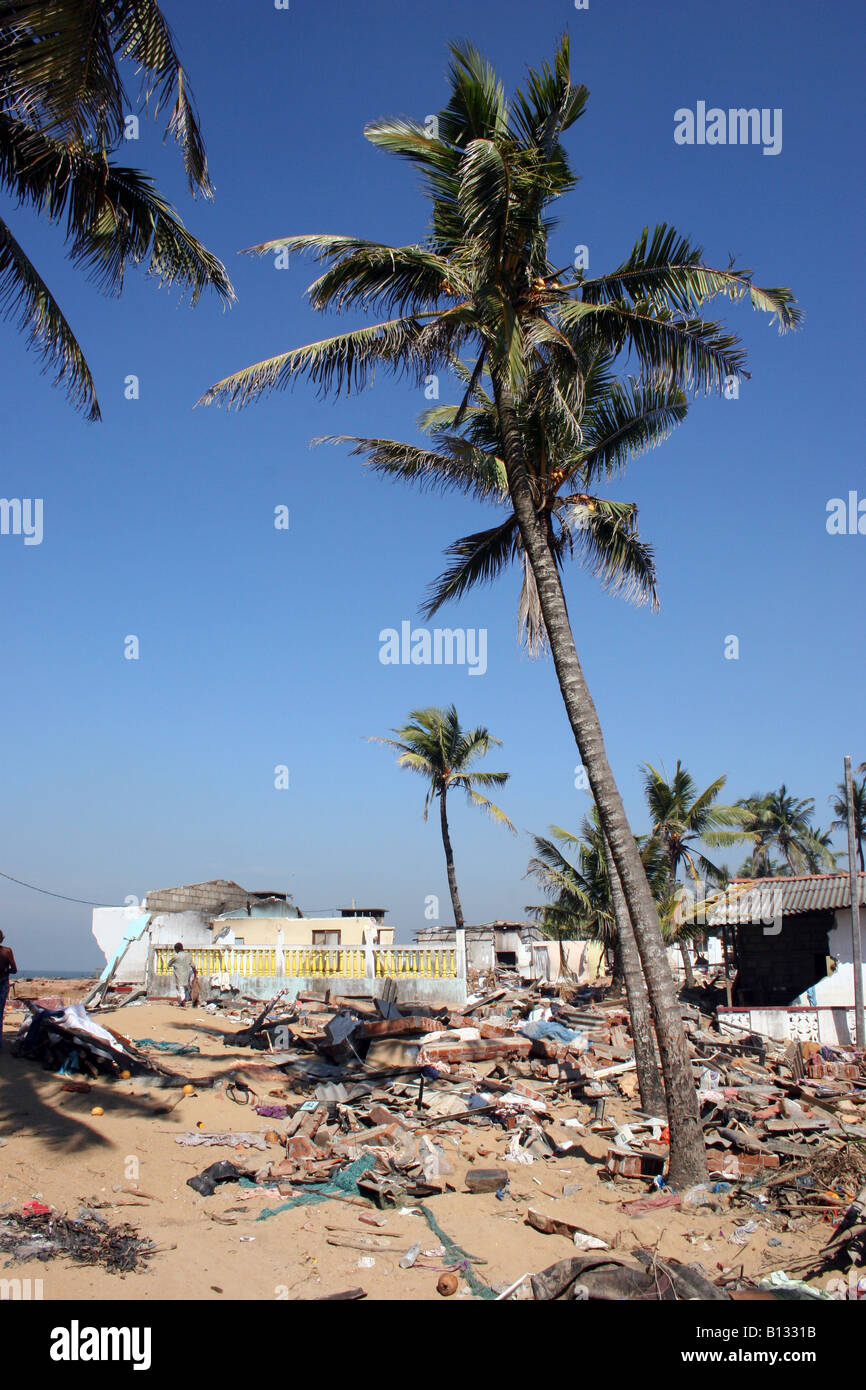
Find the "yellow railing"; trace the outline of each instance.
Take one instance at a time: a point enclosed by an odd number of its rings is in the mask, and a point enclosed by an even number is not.
[[[457,974],[457,953],[455,948],[400,947],[378,948],[375,954],[375,974],[377,978],[391,977],[396,978],[455,978]]]
[[[275,947],[250,947],[239,948],[191,948],[189,953],[200,976],[206,978],[223,972],[243,978],[266,978],[271,977],[364,979],[367,974],[367,952],[363,946],[345,947],[285,947],[280,954]],[[454,947],[380,947],[371,949],[374,977],[446,979],[457,977],[457,953]],[[155,948],[153,969],[157,978],[171,975],[169,962],[175,951],[167,946]]]

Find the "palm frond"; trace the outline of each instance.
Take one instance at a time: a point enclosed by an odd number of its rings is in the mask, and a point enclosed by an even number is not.
[[[6,114],[16,116],[34,128],[78,149],[111,149],[121,137],[128,103],[117,61],[135,63],[141,75],[142,100],[156,115],[171,103],[166,133],[180,145],[191,192],[213,196],[195,101],[168,25],[156,0],[41,0],[34,3],[7,2],[0,6],[0,89]]]
[[[421,608],[422,616],[431,618],[447,601],[458,598],[475,585],[492,581],[517,554],[521,545],[516,518],[512,515],[498,526],[459,539],[446,549],[445,554],[452,557],[452,562],[446,569],[429,587],[429,593]]]
[[[734,301],[748,297],[754,309],[771,314],[777,321],[781,332],[795,328],[803,317],[788,289],[761,289],[753,284],[751,270],[736,270],[733,264],[723,270],[707,266],[702,262],[703,252],[665,223],[654,228],[651,241],[648,228],[644,228],[627,261],[610,274],[581,282],[581,295],[589,303],[612,303],[629,298],[633,303],[648,302],[656,310],[668,308],[684,316],[690,316],[712,298],[721,294]]]
[[[558,307],[559,319],[566,330],[579,330],[588,318],[592,318],[592,327],[611,352],[633,351],[647,375],[658,383],[680,384],[687,390],[720,390],[729,377],[747,377],[745,351],[736,336],[723,330],[717,322],[694,318],[677,318],[666,310],[652,311],[645,302],[634,306],[622,300],[597,305],[573,300]]]
[[[587,482],[598,476],[610,477],[637,456],[662,442],[686,417],[688,410],[687,398],[678,385],[646,384],[631,379],[612,383],[607,391],[589,395],[584,434],[584,448],[576,453]]]
[[[567,497],[560,499],[557,512],[571,534],[580,560],[600,582],[605,591],[638,605],[649,602],[654,612],[659,608],[653,548],[641,539],[637,530],[637,508],[635,504],[615,502],[599,498]]]
[[[517,834],[516,828],[503,810],[470,787],[465,787],[467,795],[472,803],[480,808],[495,822],[505,825],[512,833]]]
[[[311,443],[352,443],[351,455],[363,457],[372,471],[418,485],[422,491],[426,489],[445,491],[454,490],[486,500],[494,496],[501,498],[502,487],[501,466],[498,460],[456,436],[448,438],[448,449],[431,450],[393,440],[346,436],[319,436]]]
[[[304,377],[318,385],[321,393],[360,390],[371,381],[379,364],[389,367],[398,375],[408,373],[420,380],[434,366],[449,345],[446,338],[459,338],[459,325],[450,333],[428,328],[413,315],[387,321],[344,333],[279,354],[234,373],[208,388],[197,404],[221,403],[233,408],[242,408],[270,391],[284,389],[297,378]]]
[[[501,247],[504,243],[509,202],[510,182],[508,165],[502,152],[491,139],[474,139],[469,143],[460,165],[457,203],[467,237],[477,237],[483,242]]]
[[[171,31],[155,0],[124,0],[111,6],[120,56],[136,63],[142,73],[143,97],[146,105],[153,105],[154,116],[171,103],[171,112],[166,132],[181,148],[190,190],[212,198],[213,193],[195,100],[185,71],[180,61]]]
[[[0,182],[22,201],[55,223],[64,223],[72,261],[85,268],[103,290],[120,293],[127,265],[141,265],[163,285],[176,285],[196,302],[205,289],[214,288],[225,302],[235,297],[225,267],[189,231],[146,173],[113,164],[102,155],[71,146],[0,113]]]
[[[54,385],[63,385],[70,402],[92,422],[101,418],[92,377],[82,349],[49,289],[5,223],[0,219],[0,315],[15,322],[26,335],[27,346],[36,350],[44,362],[44,370],[55,369]]]
[[[5,0],[0,7],[0,90],[4,112],[63,140],[82,145],[90,143],[114,145],[123,131],[124,86],[117,68],[110,16],[102,0],[44,0],[34,3]]]

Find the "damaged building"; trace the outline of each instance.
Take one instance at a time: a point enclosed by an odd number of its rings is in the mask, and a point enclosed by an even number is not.
[[[151,998],[172,996],[175,990],[170,963],[176,941],[190,951],[205,998],[230,992],[265,998],[282,988],[291,998],[304,991],[321,994],[331,988],[348,995],[377,993],[377,982],[390,978],[399,981],[403,996],[423,997],[432,990],[456,1001],[465,997],[465,959],[459,942],[449,946],[395,947],[393,927],[385,925],[386,908],[351,905],[326,914],[303,913],[285,893],[248,891],[233,881],[217,880],[148,892],[141,904],[94,909],[92,931],[107,960],[102,982],[138,987]]]
[[[728,1002],[717,1010],[720,1026],[732,1031],[746,1030],[776,1038],[846,1045],[854,1041],[854,963],[850,880],[847,871],[732,882],[725,891],[707,904],[707,929],[720,932],[727,969]],[[866,906],[866,875],[859,874],[859,903]]]

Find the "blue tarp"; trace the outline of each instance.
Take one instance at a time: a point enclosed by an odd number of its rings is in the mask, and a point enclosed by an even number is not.
[[[539,1020],[525,1023],[520,1030],[523,1035],[534,1040],[549,1040],[562,1043],[568,1043],[584,1037],[580,1032],[569,1029],[563,1025],[554,1021]]]

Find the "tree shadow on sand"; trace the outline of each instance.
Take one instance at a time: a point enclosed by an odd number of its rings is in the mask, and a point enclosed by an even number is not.
[[[159,1117],[158,1105],[165,1105],[169,1096],[161,1097],[159,1102],[121,1092],[109,1079],[101,1077],[89,1082],[93,1089],[88,1093],[62,1092],[63,1079],[27,1059],[13,1058],[5,1049],[0,1055],[0,1137],[10,1139],[23,1133],[41,1140],[52,1153],[79,1154],[91,1150],[106,1150],[117,1147],[117,1141],[101,1132],[89,1115],[91,1106],[102,1105],[108,1113],[122,1113],[145,1117]],[[142,1074],[137,1080],[147,1085],[148,1075]]]

